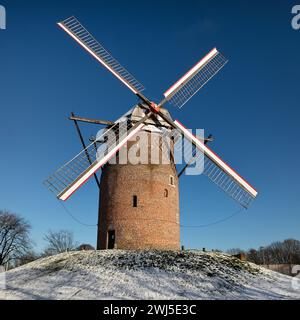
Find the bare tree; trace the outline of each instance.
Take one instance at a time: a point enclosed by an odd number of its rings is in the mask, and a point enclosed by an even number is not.
[[[295,264],[299,264],[300,262],[300,241],[293,239],[285,239],[282,244],[283,250],[285,253],[285,263],[289,263],[290,264],[294,263]]]
[[[262,260],[260,255],[258,251],[252,248],[253,249],[249,249],[246,255],[248,261],[252,262],[256,264],[262,264]]]
[[[85,244],[82,244],[78,247],[77,248],[78,251],[84,251],[95,250],[95,249],[92,245],[84,243]]]
[[[266,263],[269,264],[280,264],[285,263],[286,259],[285,258],[286,253],[284,251],[282,242],[276,241],[278,242],[273,242],[272,244],[265,248],[265,255],[267,256]]]
[[[245,253],[244,250],[243,250],[239,248],[231,248],[232,249],[228,249],[226,252],[226,253],[231,255],[235,255],[243,253]]]
[[[67,230],[62,230],[55,232],[54,232],[50,230],[44,237],[44,239],[48,244],[44,252],[44,255],[48,256],[49,255],[54,255],[59,253],[71,251],[75,249],[76,248],[76,244],[74,241],[73,237],[73,233]]]
[[[29,238],[30,225],[21,217],[16,214],[10,212],[5,210],[0,210],[0,265],[5,265],[10,263],[18,258],[23,255],[31,249],[31,242]]]
[[[38,259],[39,259],[39,255],[33,251],[32,250],[28,250],[28,251],[18,257],[15,262],[15,267],[18,267],[23,265],[34,261]]]
[[[274,242],[269,245],[265,247],[261,247],[257,250],[251,248],[247,253],[247,259],[252,262],[259,264],[300,264],[300,241],[293,239],[287,239],[282,242]]]

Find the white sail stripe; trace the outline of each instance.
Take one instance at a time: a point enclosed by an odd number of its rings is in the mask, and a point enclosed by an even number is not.
[[[59,26],[66,32],[76,41],[86,50],[96,59],[105,67],[112,73],[122,82],[135,94],[136,94],[139,92],[136,90],[121,77],[107,64],[99,57],[89,48],[78,38],[61,23],[58,23]]]
[[[172,86],[164,93],[164,95],[166,98],[182,85],[188,78],[194,74],[201,68],[211,59],[218,54],[218,50],[215,48],[211,51],[202,59],[192,68],[181,78]]]
[[[256,197],[258,193],[250,184],[241,177],[210,149],[203,143],[198,139],[188,130],[182,125],[179,121],[175,120],[174,123],[178,129],[184,133],[185,137],[194,142],[197,147],[205,154],[218,166],[223,170],[236,181],[241,185],[254,197]]]
[[[126,142],[134,136],[137,132],[141,130],[144,125],[142,122],[141,124],[126,136],[122,142],[117,145],[105,156],[95,165],[93,163],[90,167],[90,171],[89,169],[78,181],[68,188],[63,191],[58,197],[61,200],[65,201],[84,183],[103,165],[123,146],[124,146]]]

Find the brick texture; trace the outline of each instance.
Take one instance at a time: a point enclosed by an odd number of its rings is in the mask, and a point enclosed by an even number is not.
[[[108,245],[108,230],[115,230],[115,248],[120,249],[163,249],[176,250],[180,249],[179,201],[177,172],[174,163],[168,164],[138,164],[134,165],[130,164],[123,165],[119,164],[108,164],[103,167],[101,179],[99,214],[98,239],[97,244],[97,249],[106,249]],[[137,207],[133,207],[133,196],[137,196]],[[170,184],[170,176],[173,176],[173,185]]]

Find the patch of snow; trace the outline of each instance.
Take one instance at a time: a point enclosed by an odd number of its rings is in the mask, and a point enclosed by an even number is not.
[[[83,251],[64,253],[38,260],[10,271],[6,273],[6,290],[0,290],[0,299],[117,299],[300,299],[300,291],[293,289],[292,278],[237,259],[225,254],[217,253],[207,253],[195,251],[139,251],[104,250],[100,251]]]

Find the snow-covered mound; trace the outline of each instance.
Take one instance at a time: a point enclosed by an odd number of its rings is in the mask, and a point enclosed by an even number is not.
[[[292,288],[292,278],[259,267],[224,254],[216,253],[206,253],[194,251],[139,251],[105,250],[103,251],[85,251],[65,253],[39,260],[10,271],[6,273],[6,290],[0,290],[0,299],[292,299],[300,299],[300,291]]]

